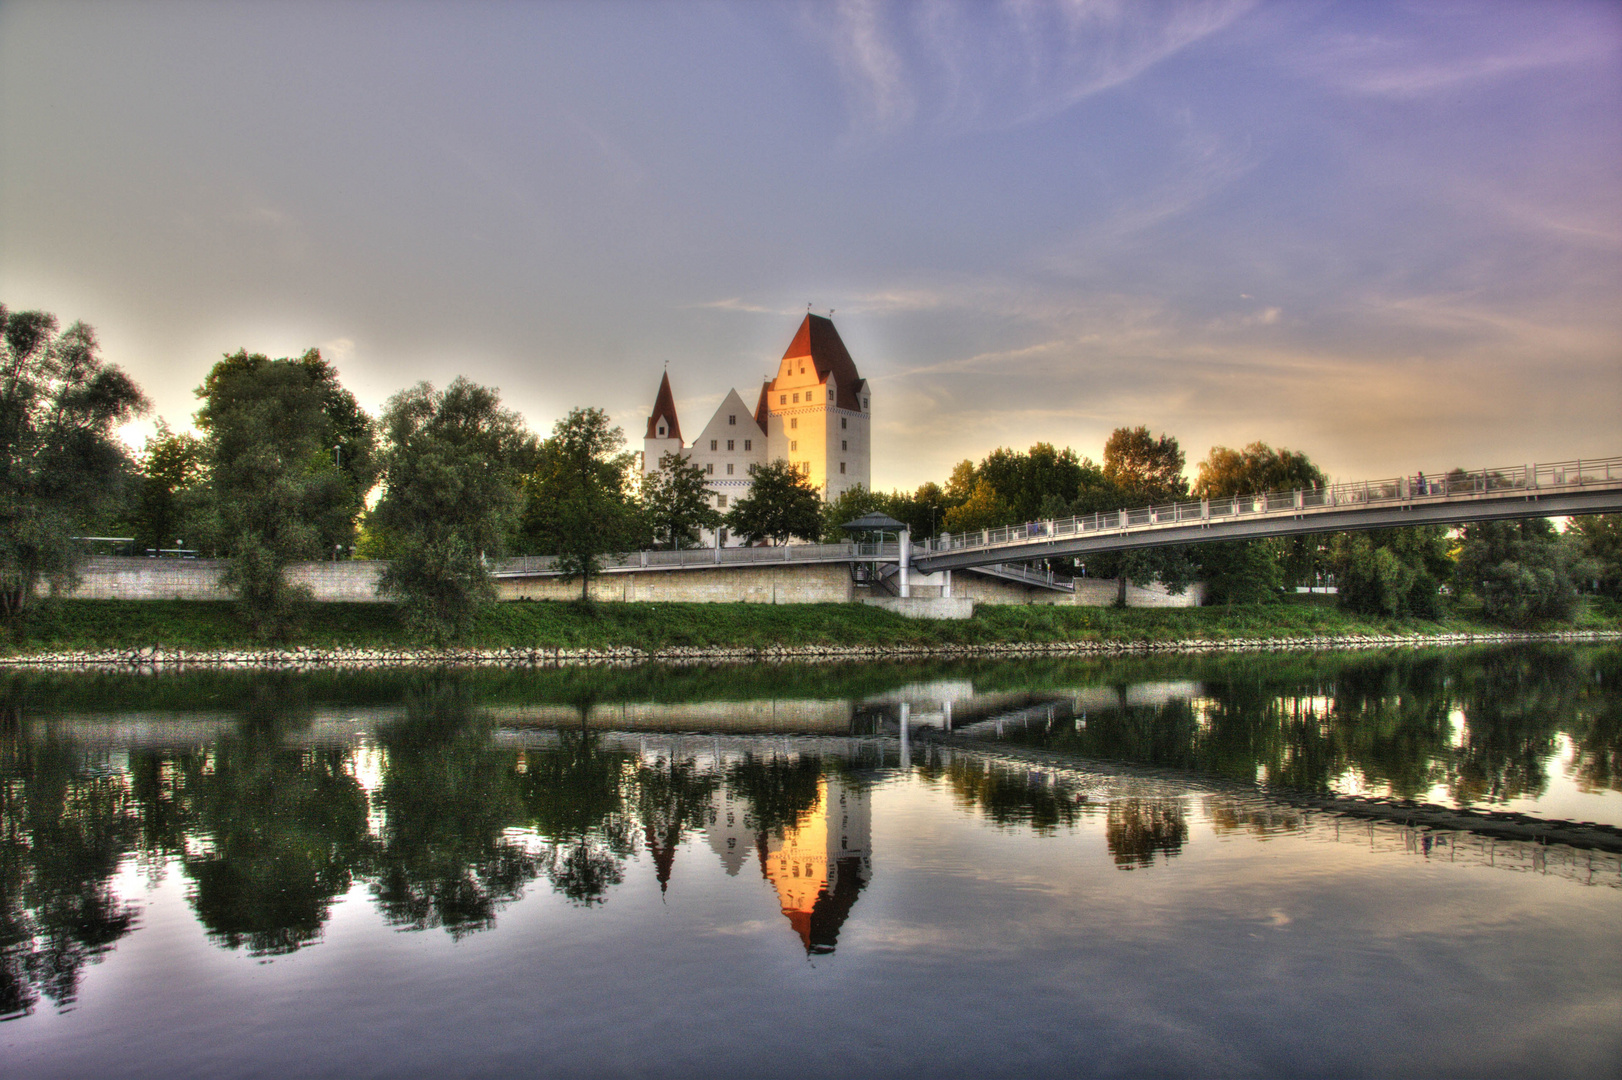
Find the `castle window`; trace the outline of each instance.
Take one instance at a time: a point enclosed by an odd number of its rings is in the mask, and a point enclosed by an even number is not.
[[[845,475],[846,471],[846,463],[842,461],[840,464],[840,473]]]
[[[744,450],[748,451],[752,450],[752,440],[744,440]]]
[[[848,428],[848,419],[844,417],[841,417],[841,430]]]
[[[723,494],[719,494],[717,497],[717,508],[727,508],[727,495]]]
[[[787,404],[787,394],[780,394],[780,404]]]
[[[797,430],[797,422],[798,418],[791,418],[790,423],[790,428]]]
[[[714,463],[706,463],[706,473],[713,475],[714,471]]]
[[[658,428],[658,435],[663,438],[666,434],[666,428],[662,423]]]
[[[710,440],[710,450],[715,452],[718,448],[718,440]]]
[[[736,414],[731,414],[728,419],[729,425],[736,426]]]
[[[729,439],[727,442],[727,451],[734,451],[734,440]]]
[[[791,452],[797,451],[798,446],[796,441],[791,441]]]
[[[793,399],[794,403],[799,403],[799,393],[793,394]]]
[[[868,406],[868,399],[864,397],[862,404],[863,406],[863,411],[867,410]]]
[[[806,391],[806,401],[809,402],[813,400],[814,392],[812,391]]]
[[[848,451],[848,441],[841,439],[841,451]]]
[[[734,474],[734,466],[731,462],[726,465],[726,474],[730,476]]]

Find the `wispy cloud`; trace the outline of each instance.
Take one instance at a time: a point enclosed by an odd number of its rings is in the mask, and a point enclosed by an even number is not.
[[[1392,98],[1417,98],[1557,67],[1585,64],[1615,56],[1616,44],[1613,33],[1589,33],[1565,18],[1547,27],[1532,23],[1518,33],[1503,33],[1502,25],[1485,24],[1497,34],[1483,33],[1481,22],[1469,8],[1457,8],[1448,13],[1456,26],[1422,24],[1410,36],[1349,34],[1336,35],[1297,51],[1292,64],[1299,70],[1345,93]]]
[[[1226,28],[1253,6],[1252,0],[1188,0],[1182,3],[1141,4],[1117,0],[1065,0],[1059,3],[1006,0],[996,5],[953,0],[896,5],[875,0],[842,0],[829,26],[822,7],[810,9],[845,83],[854,122],[861,129],[883,133],[919,119],[949,128],[999,128],[1029,123],[1063,111],[1088,98],[1127,83],[1190,46]]]

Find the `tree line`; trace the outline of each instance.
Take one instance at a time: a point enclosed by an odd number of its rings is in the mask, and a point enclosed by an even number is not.
[[[551,555],[581,586],[582,602],[606,555],[651,547],[690,548],[705,530],[725,529],[750,542],[845,539],[842,524],[876,509],[903,521],[915,538],[1162,503],[1191,496],[1215,498],[1322,485],[1325,477],[1305,455],[1264,445],[1211,449],[1190,485],[1177,439],[1139,427],[1117,429],[1105,444],[1102,464],[1045,443],[958,463],[944,484],[926,483],[910,493],[852,489],[826,504],[791,463],[776,460],[754,470],[751,491],[722,515],[698,465],[668,454],[647,475],[603,410],[577,407],[539,437],[488,388],[459,377],[441,390],[424,382],[391,397],[377,419],[365,413],[318,350],[279,360],[241,350],[218,361],[197,389],[196,435],[173,431],[162,421],[137,454],[116,439],[116,428],[150,408],[134,380],[102,359],[93,329],[37,311],[10,312],[0,307],[0,617],[21,614],[46,582],[58,591],[71,583],[88,535],[132,535],[138,550],[190,549],[229,560],[225,580],[253,629],[271,639],[293,631],[310,596],[284,575],[291,563],[339,556],[388,559],[381,585],[414,629],[439,643],[464,637],[480,604],[495,598],[487,562],[514,553]],[[1570,617],[1579,584],[1614,597],[1622,593],[1622,515],[1582,519],[1562,537],[1545,521],[1470,525],[1459,537],[1440,527],[1198,545],[1091,557],[1077,572],[1129,582],[1160,582],[1175,591],[1204,579],[1210,602],[1265,603],[1290,586],[1334,576],[1345,606],[1375,614],[1436,615],[1442,586],[1478,596],[1489,615],[1513,622]]]

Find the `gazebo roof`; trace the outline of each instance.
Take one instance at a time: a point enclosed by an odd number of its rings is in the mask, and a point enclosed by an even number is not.
[[[908,526],[881,512],[875,511],[862,516],[841,526],[845,530],[853,532],[898,532],[903,530]]]

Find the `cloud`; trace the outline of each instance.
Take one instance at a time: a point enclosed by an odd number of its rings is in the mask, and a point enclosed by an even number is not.
[[[940,0],[931,3],[888,4],[873,0],[843,0],[823,38],[841,74],[856,125],[866,131],[890,132],[920,117],[949,129],[995,129],[1026,124],[1057,114],[1090,97],[1128,83],[1188,47],[1226,28],[1253,6],[1252,0],[1188,0],[1182,3],[1139,4],[1118,0],[1069,0],[1051,4],[1014,0],[993,4]],[[826,9],[815,7],[810,18],[820,27]]]
[[[1601,34],[1570,19],[1574,9],[1562,9],[1566,18],[1520,26],[1501,20],[1480,20],[1468,9],[1454,9],[1452,19],[1416,23],[1406,36],[1344,34],[1331,36],[1317,46],[1298,51],[1294,67],[1345,93],[1390,98],[1419,98],[1555,67],[1581,65],[1615,56],[1614,30]]]
[[[760,313],[783,314],[779,311],[734,297],[721,300],[700,303],[691,306],[695,308],[750,313]]]
[[[355,357],[355,341],[348,337],[339,337],[319,343],[318,347],[323,357],[336,365],[342,366]]]

